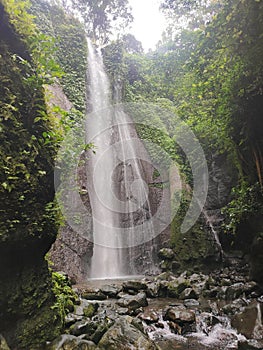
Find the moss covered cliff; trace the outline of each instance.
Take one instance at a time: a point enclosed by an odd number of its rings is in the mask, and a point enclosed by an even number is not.
[[[53,129],[53,123],[47,113],[42,85],[44,81],[40,73],[40,62],[37,68],[37,61],[33,56],[32,52],[37,53],[34,44],[34,27],[30,16],[27,16],[23,8],[16,7],[16,2],[2,1],[0,5],[0,115],[1,122],[0,131],[0,194],[1,198],[0,207],[0,278],[1,282],[0,295],[0,331],[6,338],[10,346],[19,349],[35,349],[40,344],[57,335],[62,324],[61,317],[55,305],[56,300],[52,290],[52,280],[44,257],[55,239],[57,232],[57,226],[56,211],[54,203],[53,172],[53,164],[56,151],[56,134]],[[23,26],[23,21],[27,22],[27,26]],[[32,33],[28,30],[32,25]]]

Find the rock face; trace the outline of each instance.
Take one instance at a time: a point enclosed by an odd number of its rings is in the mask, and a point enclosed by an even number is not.
[[[194,226],[187,232],[182,234],[180,231],[180,226],[185,214],[185,210],[180,210],[172,223],[172,242],[176,256],[176,260],[179,264],[175,265],[175,269],[173,271],[172,263],[168,264],[168,269],[175,272],[179,270],[198,268],[205,272],[221,265],[222,249],[220,245],[221,226],[223,218],[221,214],[221,208],[225,206],[229,202],[232,188],[236,183],[237,177],[236,171],[232,163],[227,160],[227,155],[214,155],[208,161],[209,182],[208,193],[204,209],[202,214]],[[189,201],[188,195],[185,195],[185,200]]]
[[[57,232],[56,219],[52,202],[54,198],[53,173],[53,161],[55,154],[54,143],[45,144],[43,133],[48,133],[51,129],[50,121],[39,118],[38,122],[34,119],[39,115],[39,109],[45,113],[46,107],[42,87],[34,80],[35,72],[29,66],[34,66],[33,61],[26,65],[21,63],[21,57],[25,60],[30,61],[29,52],[24,42],[17,34],[14,28],[10,23],[2,4],[0,4],[0,81],[1,130],[0,137],[0,163],[1,170],[0,181],[1,185],[0,192],[1,199],[0,208],[1,215],[0,254],[0,303],[1,307],[0,318],[1,332],[11,348],[26,349],[33,348],[58,334],[62,322],[58,312],[54,307],[55,298],[52,292],[52,283],[50,273],[44,257],[55,239]]]

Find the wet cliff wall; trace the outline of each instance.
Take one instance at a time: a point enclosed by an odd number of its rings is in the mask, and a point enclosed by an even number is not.
[[[1,164],[0,187],[1,202],[0,207],[1,218],[0,225],[0,331],[6,338],[11,347],[22,349],[36,348],[40,344],[57,335],[63,323],[55,306],[56,299],[52,291],[53,285],[45,256],[57,235],[56,212],[54,202],[53,171],[54,159],[56,151],[55,143],[51,136],[52,124],[46,112],[46,108],[43,88],[39,82],[35,64],[32,59],[26,35],[18,34],[15,26],[7,13],[3,4],[8,7],[8,2],[0,2],[0,117],[1,121],[0,138],[0,160]],[[17,24],[21,20],[18,15]],[[46,141],[50,136],[50,142]]]

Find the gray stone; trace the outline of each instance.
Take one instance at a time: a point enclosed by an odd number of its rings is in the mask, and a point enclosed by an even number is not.
[[[138,280],[131,280],[123,283],[123,287],[124,291],[131,290],[137,291],[141,290],[145,291],[147,288],[147,287],[146,283],[142,282]]]
[[[233,300],[239,298],[243,293],[244,295],[244,283],[240,282],[238,283],[236,283],[231,286],[227,287],[226,292],[226,299],[229,300]]]
[[[231,303],[224,306],[223,307],[222,309],[225,314],[229,315],[233,315],[242,311],[243,308],[248,305],[248,303],[246,299],[240,298],[242,299],[237,299],[235,300]]]
[[[260,331],[256,333],[257,320],[258,316],[258,307],[256,303],[252,303],[252,304],[244,308],[244,310],[240,313],[234,315],[231,321],[231,324],[233,328],[238,329],[236,330],[247,338],[250,339],[252,338],[263,339],[263,327],[261,327],[261,331],[259,328],[258,331]]]
[[[130,309],[128,310],[133,310],[137,309],[141,307],[147,306],[148,304],[145,293],[139,293],[136,295],[131,295],[127,294],[117,301],[117,305],[121,306],[122,307]]]
[[[157,350],[157,347],[148,337],[132,324],[132,317],[126,316],[121,316],[115,323],[103,336],[98,345],[100,350],[114,350],[118,349],[123,350]]]
[[[195,299],[186,299],[185,298],[184,303],[185,306],[190,308],[191,307],[196,307],[200,305],[199,301]]]
[[[182,277],[180,277],[168,283],[167,288],[167,293],[168,297],[177,298],[178,298],[181,293],[187,288],[189,287],[189,281]]]
[[[238,344],[238,350],[262,350],[263,348],[263,343],[262,341],[260,342],[256,340],[249,340],[245,341],[239,341]]]
[[[151,310],[146,310],[142,313],[138,315],[140,316],[137,316],[146,323],[149,324],[157,322],[159,320],[159,316],[155,311]]]
[[[164,319],[165,320],[167,320],[175,322],[179,324],[187,323],[191,323],[195,322],[195,313],[191,310],[184,310],[171,307],[173,308],[168,308],[168,309],[165,314]]]
[[[120,286],[112,285],[105,285],[101,287],[100,290],[103,294],[112,298],[115,298],[120,291],[121,291],[121,287]]]
[[[48,350],[95,350],[96,346],[93,342],[89,341],[70,335],[66,334],[62,335],[51,343],[45,348]]]
[[[186,288],[180,295],[179,298],[183,300],[188,299],[198,299],[198,296],[194,289],[190,288]]]
[[[66,315],[65,319],[65,323],[66,327],[70,327],[70,326],[78,321],[80,321],[82,319],[81,316],[75,314],[69,313],[71,314]]]
[[[91,303],[87,305],[83,310],[84,316],[89,318],[93,317],[96,313],[99,307],[99,304],[97,303]]]
[[[103,300],[107,299],[107,296],[98,289],[86,288],[85,290],[81,291],[81,297],[87,300]]]
[[[159,286],[156,282],[152,282],[147,284],[147,288],[146,293],[147,297],[151,298],[155,298],[158,297]]]

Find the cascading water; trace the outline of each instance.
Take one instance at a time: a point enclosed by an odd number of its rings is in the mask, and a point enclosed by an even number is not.
[[[87,118],[87,140],[92,140],[95,146],[95,153],[89,152],[87,166],[88,184],[92,210],[94,248],[90,274],[90,278],[114,278],[137,273],[132,258],[134,247],[138,245],[136,239],[139,226],[141,226],[140,237],[139,241],[148,242],[146,235],[153,231],[153,226],[150,222],[151,214],[150,204],[148,200],[148,187],[146,183],[145,176],[138,152],[138,143],[140,143],[133,125],[121,108],[112,109],[110,97],[111,93],[109,80],[105,72],[101,53],[97,52],[88,39],[89,106],[91,110]],[[144,260],[148,262],[147,270],[153,270],[153,261],[150,250],[144,251],[142,244],[140,254],[144,256]]]

